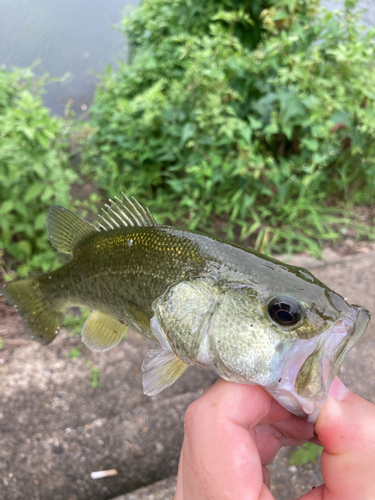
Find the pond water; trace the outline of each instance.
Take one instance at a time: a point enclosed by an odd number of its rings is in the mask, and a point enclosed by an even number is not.
[[[126,57],[126,44],[122,35],[113,27],[120,22],[124,13],[132,10],[138,4],[138,0],[0,0],[0,65],[26,67],[38,60],[42,61],[36,70],[39,74],[47,72],[53,76],[61,77],[67,73],[71,74],[62,83],[49,84],[44,100],[53,113],[63,114],[65,104],[69,98],[73,101],[72,109],[79,113],[85,111],[90,103],[97,81],[95,74],[103,71],[109,63],[115,63],[116,59]],[[363,17],[364,23],[368,26],[375,26],[375,0],[360,0],[358,6],[369,10]],[[329,9],[342,8],[343,1],[325,0],[325,4]]]
[[[358,0],[357,8],[364,11],[362,18],[363,22],[367,27],[371,27],[375,26],[375,0]],[[335,10],[342,9],[344,4],[344,0],[323,0],[323,3],[327,10]]]
[[[102,72],[109,63],[115,63],[117,58],[126,56],[126,44],[123,36],[113,26],[119,24],[125,12],[130,11],[138,4],[138,0],[0,0],[0,65],[5,65],[8,70],[13,66],[25,67],[31,65],[37,60],[41,61],[35,72],[42,74],[47,72],[52,76],[61,77],[67,73],[71,75],[62,82],[48,85],[46,94],[44,98],[47,105],[54,113],[63,114],[66,101],[72,98],[74,111],[82,113],[89,104],[97,81],[95,73]]]

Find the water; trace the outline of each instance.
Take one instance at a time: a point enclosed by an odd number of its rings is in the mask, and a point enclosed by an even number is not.
[[[126,44],[123,36],[113,29],[113,25],[118,24],[122,19],[124,12],[129,12],[138,5],[138,0],[0,0],[0,65],[25,67],[31,65],[39,58],[42,62],[35,70],[39,73],[47,72],[54,76],[60,77],[69,72],[71,76],[63,82],[49,85],[45,97],[45,103],[54,113],[63,114],[65,103],[71,98],[73,110],[79,113],[85,110],[90,103],[97,81],[94,73],[99,73],[110,63],[115,63],[117,59],[126,57]],[[369,10],[362,18],[367,26],[375,26],[375,0],[360,0],[358,6]],[[343,1],[325,0],[325,4],[329,10],[342,8]]]
[[[48,85],[44,103],[55,113],[63,115],[65,103],[69,99],[73,100],[72,108],[80,114],[90,103],[93,92],[97,83],[96,73],[102,72],[109,63],[115,63],[118,58],[126,57],[126,45],[124,37],[112,27],[121,21],[124,12],[129,12],[138,4],[138,0],[0,0],[0,65],[5,65],[8,70],[13,66],[25,67],[32,65],[37,59],[41,60],[41,64],[35,70],[40,74],[47,72],[52,76],[60,77],[70,72],[70,77],[63,82]]]
[[[365,26],[370,27],[375,26],[375,0],[358,0],[357,8],[361,10],[365,10],[364,14],[362,15],[362,19]],[[327,10],[331,11],[334,10],[338,10],[342,9],[344,4],[344,0],[324,0],[323,3]]]

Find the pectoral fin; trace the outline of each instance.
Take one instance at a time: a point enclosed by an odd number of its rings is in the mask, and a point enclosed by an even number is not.
[[[189,365],[181,360],[172,352],[157,349],[148,352],[142,365],[143,377],[142,381],[143,385],[144,394],[151,396],[158,394],[166,388],[170,386],[184,373],[188,366]]]
[[[107,350],[118,344],[127,330],[127,327],[121,323],[114,317],[98,311],[93,311],[85,323],[81,333],[83,342],[92,350],[98,352]]]

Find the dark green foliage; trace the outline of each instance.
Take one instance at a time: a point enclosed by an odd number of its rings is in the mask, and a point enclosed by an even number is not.
[[[99,184],[109,196],[117,195],[121,189],[147,203],[161,221],[167,217],[174,223],[181,220],[191,229],[212,227],[214,216],[223,221],[225,230],[231,238],[236,227],[241,228],[241,238],[257,233],[257,247],[307,249],[317,254],[320,248],[313,241],[339,237],[331,228],[335,213],[328,202],[370,202],[375,194],[374,136],[375,68],[370,62],[374,60],[374,32],[361,32],[360,23],[348,6],[343,13],[329,14],[323,12],[315,1],[283,0],[272,2],[173,0],[145,0],[140,8],[124,21],[124,32],[131,44],[132,54],[129,64],[121,63],[117,71],[107,71],[91,108],[92,124],[96,129],[86,153],[86,172],[94,173]]]
[[[77,178],[77,174],[68,166],[68,129],[62,119],[50,116],[49,110],[42,105],[41,93],[47,78],[37,78],[30,69],[9,71],[0,70],[0,245],[0,249],[5,248],[8,255],[22,263],[28,261],[27,267],[17,269],[20,275],[25,274],[27,270],[42,268],[46,270],[51,267],[56,255],[49,243],[45,225],[47,211],[50,204],[70,205],[70,186]]]

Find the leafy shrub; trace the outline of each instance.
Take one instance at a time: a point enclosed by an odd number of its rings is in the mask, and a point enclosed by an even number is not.
[[[257,247],[309,249],[316,253],[320,250],[313,240],[339,237],[331,228],[334,212],[331,202],[370,202],[375,193],[374,134],[375,69],[372,63],[375,55],[373,31],[363,32],[357,15],[352,12],[353,2],[347,2],[342,13],[325,13],[316,1],[288,0],[247,2],[238,0],[207,1],[189,0],[145,0],[140,8],[124,21],[124,32],[133,48],[130,63],[121,63],[116,71],[106,71],[91,110],[94,132],[86,156],[86,167],[108,195],[116,195],[122,189],[146,202],[162,220],[168,218],[173,222],[181,220],[191,229],[208,227],[217,217],[231,238],[236,227],[241,229],[241,238],[257,234]]]
[[[68,165],[68,130],[65,123],[62,119],[50,116],[48,109],[43,106],[41,95],[47,77],[37,78],[31,69],[17,69],[11,72],[0,70],[0,247],[6,250],[7,254],[21,263],[27,262],[27,266],[20,267],[18,271],[21,275],[34,268],[50,268],[56,254],[51,248],[46,231],[45,224],[48,207],[52,204],[70,205],[70,186],[77,179],[77,175]]]

